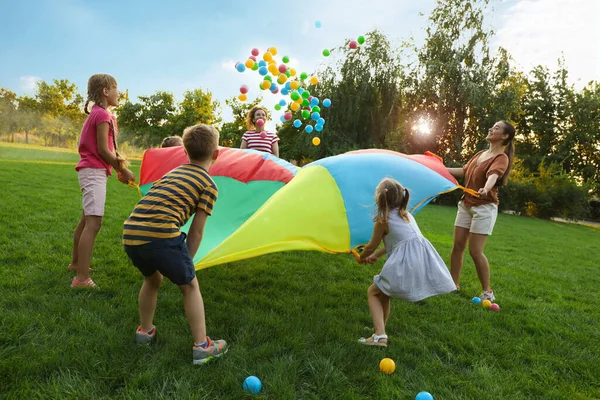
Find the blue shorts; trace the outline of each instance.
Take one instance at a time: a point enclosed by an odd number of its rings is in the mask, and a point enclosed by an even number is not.
[[[147,244],[134,246],[124,245],[125,251],[133,263],[145,277],[149,277],[157,271],[177,285],[186,285],[190,283],[196,275],[194,266],[185,241],[186,235],[183,232],[179,237],[168,239],[157,240]]]

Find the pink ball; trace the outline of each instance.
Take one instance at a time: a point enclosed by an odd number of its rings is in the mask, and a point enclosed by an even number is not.
[[[279,72],[284,73],[287,71],[287,66],[284,64],[280,64],[278,68]]]
[[[240,91],[242,94],[246,94],[248,91],[248,87],[247,85],[243,85],[240,87]]]
[[[349,43],[349,47],[352,49],[356,49],[358,47],[358,43],[354,40],[353,40]]]
[[[279,92],[279,88],[276,88],[275,90],[270,93],[274,94],[278,94]]]
[[[258,56],[259,54],[259,50],[257,48],[253,48],[251,52],[253,56]]]
[[[255,55],[254,57],[253,55],[248,58],[251,59],[256,62],[257,61]]]
[[[286,112],[284,115],[284,119],[288,121],[292,119],[292,114],[290,112]]]
[[[499,305],[494,303],[494,304],[491,305],[490,308],[491,311],[500,311],[500,307]]]
[[[264,120],[262,119],[258,119],[256,122],[256,126],[258,127],[262,127],[264,124]]]
[[[260,135],[261,139],[265,139],[267,137],[267,133],[263,131]]]

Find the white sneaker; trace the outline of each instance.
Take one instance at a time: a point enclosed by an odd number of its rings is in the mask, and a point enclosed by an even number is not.
[[[482,292],[480,296],[481,300],[488,300],[492,302],[495,301],[495,297],[493,292],[491,289],[490,291],[486,291]]]

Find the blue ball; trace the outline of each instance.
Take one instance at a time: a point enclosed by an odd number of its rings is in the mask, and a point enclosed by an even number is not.
[[[305,131],[308,133],[312,133],[313,129],[313,126],[309,125],[308,124],[305,128]]]
[[[320,117],[320,114],[318,112],[314,112],[311,114],[311,118],[315,121],[318,121]]]
[[[297,90],[299,94],[302,94],[304,92],[304,88],[301,87],[300,86]]]
[[[328,99],[324,99],[322,103],[324,107],[330,107],[331,105],[331,100],[327,98]]]
[[[482,299],[478,297],[474,297],[472,300],[473,303],[476,304],[480,304],[482,303]]]
[[[320,101],[317,97],[314,97],[312,98],[310,103],[311,107],[317,106],[318,105]]]
[[[272,82],[271,85],[270,89],[271,91],[275,91],[278,87],[276,82]]]
[[[266,76],[268,73],[268,69],[265,67],[260,67],[258,70],[259,74],[263,76]]]
[[[322,125],[322,127],[325,123],[325,119],[323,118],[319,118],[317,122],[318,125]]]
[[[279,105],[282,107],[285,107],[287,103],[286,102],[284,99],[282,99],[279,101]]]
[[[285,83],[285,87],[288,91],[291,90],[291,83],[292,82],[288,81]]]
[[[416,397],[415,400],[434,400],[434,398],[430,393],[426,392],[422,391],[424,392],[419,392]]]
[[[284,88],[281,89],[281,94],[284,95],[288,95],[289,93],[289,89],[288,89],[284,87]]]
[[[259,378],[255,376],[250,376],[245,379],[245,380],[243,384],[243,389],[247,392],[253,393],[255,394],[259,393],[262,387],[262,384]]]
[[[323,126],[318,124],[315,126],[315,130],[318,132],[321,132],[323,128]]]
[[[322,24],[321,21],[315,21],[315,27],[317,28],[321,28]]]
[[[236,66],[236,69],[240,72],[244,72],[246,70],[246,66],[242,63],[238,63]]]
[[[259,63],[259,67],[265,67],[267,66],[267,62],[263,60],[260,60]]]
[[[281,115],[280,117],[280,121],[283,123],[287,122],[286,121],[284,115]]]
[[[298,119],[296,119],[293,123],[293,124],[295,128],[299,128],[302,124],[302,122]]]

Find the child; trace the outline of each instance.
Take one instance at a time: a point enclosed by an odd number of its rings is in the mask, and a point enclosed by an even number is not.
[[[180,288],[184,298],[184,309],[191,329],[194,342],[193,351],[193,364],[202,364],[215,357],[219,357],[227,351],[227,343],[223,340],[211,340],[206,334],[204,307],[193,262],[193,258],[202,240],[205,223],[212,211],[218,195],[218,188],[207,171],[218,155],[219,134],[215,128],[202,123],[185,129],[183,136],[184,148],[190,163],[177,167],[158,180],[140,201],[124,224],[123,242],[126,253],[144,276],[144,281],[139,294],[139,311],[141,323],[136,332],[136,341],[141,344],[153,342],[156,332],[153,322],[159,289],[164,275]],[[195,214],[187,238],[179,229]]]
[[[259,106],[256,106],[251,109],[247,115],[247,124],[248,130],[243,134],[240,148],[245,149],[253,149],[258,151],[269,152],[279,158],[279,150],[278,143],[280,139],[275,133],[265,131],[265,124],[268,119],[267,110]]]
[[[375,192],[377,210],[372,238],[362,251],[358,259],[358,263],[374,263],[382,254],[387,253],[387,259],[379,275],[375,275],[373,283],[368,289],[368,303],[372,316],[375,332],[370,339],[360,338],[359,342],[366,345],[387,347],[387,338],[385,327],[390,311],[390,298],[397,298],[411,302],[415,302],[431,296],[452,292],[455,288],[452,278],[442,259],[432,245],[422,234],[413,217],[407,210],[409,195],[408,190],[395,180],[386,178],[381,181]],[[375,252],[382,239],[386,246]]]
[[[161,146],[163,148],[180,146],[184,146],[183,145],[182,137],[174,135],[176,136],[171,136],[164,138],[162,143]]]
[[[121,158],[116,149],[117,126],[115,117],[108,111],[109,107],[117,106],[119,93],[116,80],[112,76],[104,74],[97,74],[90,77],[88,81],[88,97],[84,108],[88,116],[82,128],[79,144],[80,160],[76,167],[82,195],[83,213],[74,233],[74,243],[71,263],[68,269],[78,271],[71,283],[71,287],[97,287],[89,276],[90,266],[95,239],[101,227],[106,197],[107,177],[112,175],[111,171],[113,167],[118,173],[118,179],[126,184],[130,181],[135,181],[135,176],[126,166],[125,160]],[[88,111],[89,102],[93,102],[92,109]]]

